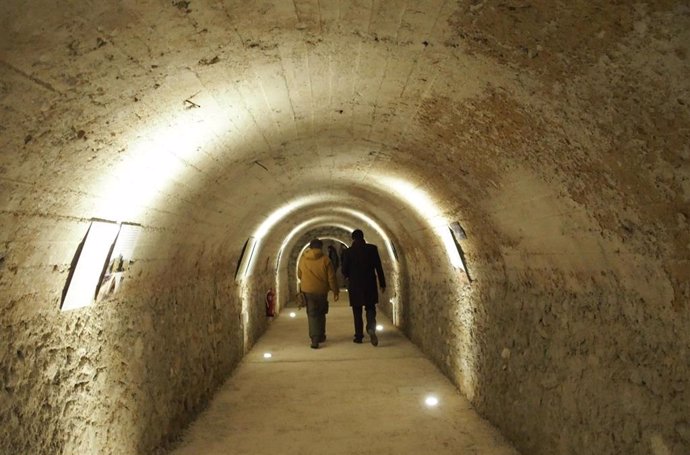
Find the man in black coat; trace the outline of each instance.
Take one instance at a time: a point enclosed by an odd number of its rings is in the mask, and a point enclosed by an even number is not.
[[[348,289],[350,304],[353,312],[355,332],[353,342],[362,344],[363,330],[362,307],[366,312],[366,330],[369,335],[372,345],[378,346],[378,339],[376,333],[376,305],[378,301],[377,279],[382,292],[385,292],[386,285],[385,278],[377,246],[365,243],[363,231],[357,229],[352,232],[353,242],[351,247],[344,251],[342,259],[341,269],[343,274],[348,280]]]

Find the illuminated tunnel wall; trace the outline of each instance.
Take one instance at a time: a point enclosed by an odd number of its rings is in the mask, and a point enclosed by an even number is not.
[[[263,308],[266,289],[277,287],[282,306],[291,293],[287,267],[301,239],[329,226],[361,227],[384,254],[388,272],[397,266],[396,303],[388,309],[397,323],[493,424],[525,454],[574,454],[686,455],[690,450],[690,308],[690,110],[690,11],[683,0],[636,2],[530,2],[524,5],[487,1],[267,1],[77,2],[38,0],[5,0],[0,9],[0,417],[0,453],[135,455],[165,447],[191,422],[268,325]],[[99,297],[84,284],[86,306],[62,312],[64,287],[85,257],[111,253],[117,257],[79,277],[109,284]],[[244,244],[251,236],[255,251],[246,272],[234,278]],[[401,259],[393,262],[386,237]]]

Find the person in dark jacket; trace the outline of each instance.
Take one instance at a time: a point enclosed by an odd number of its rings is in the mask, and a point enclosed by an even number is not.
[[[338,269],[340,264],[339,256],[334,246],[330,245],[328,247],[328,256],[335,271],[337,272]]]
[[[376,333],[376,305],[378,301],[377,279],[381,291],[385,292],[386,285],[385,278],[379,254],[376,245],[365,243],[363,230],[357,229],[352,232],[353,243],[351,247],[344,251],[341,265],[342,273],[348,280],[348,289],[350,304],[353,314],[355,332],[353,342],[362,344],[363,334],[363,328],[362,309],[366,310],[366,330],[370,337],[371,345],[378,346],[378,339]]]

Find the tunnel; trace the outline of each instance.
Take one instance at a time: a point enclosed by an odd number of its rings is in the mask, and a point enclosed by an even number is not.
[[[378,309],[433,363],[481,415],[524,455],[608,454],[688,455],[690,446],[690,6],[686,0],[611,1],[483,0],[176,0],[103,2],[5,0],[0,7],[0,337],[0,454],[166,454],[270,327],[284,318],[296,292],[295,263],[308,240],[317,236],[349,244],[351,231],[360,227],[378,248],[390,283]],[[278,317],[266,318],[264,297],[275,288]]]

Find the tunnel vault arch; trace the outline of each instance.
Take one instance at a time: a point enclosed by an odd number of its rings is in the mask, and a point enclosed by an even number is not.
[[[401,283],[404,279],[405,274],[404,265],[400,264],[399,260],[389,254],[384,248],[384,239],[375,231],[369,229],[361,224],[351,224],[351,228],[347,224],[329,221],[321,221],[305,227],[294,239],[285,245],[283,266],[278,269],[277,276],[277,283],[280,295],[282,290],[282,305],[294,303],[294,296],[297,291],[297,280],[296,271],[297,263],[306,246],[312,238],[319,238],[334,239],[347,246],[351,244],[351,233],[353,229],[362,228],[367,232],[365,236],[368,242],[379,245],[382,262],[389,286],[386,297],[382,302],[381,308],[395,323],[399,323],[400,308],[395,305],[404,300],[401,296]],[[347,226],[346,230],[339,226]]]
[[[350,2],[266,1],[261,3],[230,1],[95,3],[6,0],[0,15],[0,326],[5,342],[0,349],[0,452],[138,454],[169,444],[200,410],[268,325],[263,312],[263,291],[276,284],[275,259],[290,231],[305,220],[362,221],[334,207],[366,212],[390,234],[401,256],[402,328],[490,421],[523,451],[539,455],[575,453],[686,454],[689,449],[690,358],[689,135],[690,14],[683,0],[620,4],[531,2],[528,9],[488,2]],[[75,251],[93,218],[138,224],[142,233],[120,292],[95,305],[73,312],[59,312],[59,300]],[[474,281],[468,284],[448,260],[446,224],[458,221],[468,236],[460,241]],[[249,279],[235,282],[232,275],[244,241],[259,230],[262,234],[259,256]],[[292,203],[294,207],[271,222],[269,215]]]

